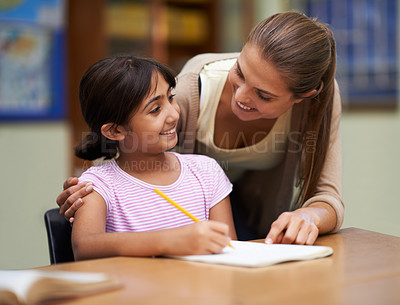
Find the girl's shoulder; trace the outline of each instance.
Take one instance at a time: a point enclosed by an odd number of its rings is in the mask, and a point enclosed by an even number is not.
[[[105,173],[111,171],[113,168],[112,164],[117,162],[113,159],[112,160],[108,160],[99,162],[94,162],[92,166],[88,168],[85,172],[94,172]]]
[[[216,168],[219,169],[221,168],[215,159],[212,158],[204,155],[196,154],[183,154],[175,153],[174,151],[174,153],[180,161],[181,163],[190,168],[193,168],[197,170],[208,171],[212,170]]]
[[[104,163],[96,165],[94,165],[89,168],[84,172],[82,174],[79,179],[81,181],[85,181],[90,180],[94,178],[101,179],[102,181],[109,182],[113,181],[117,172],[116,169],[116,165],[117,167],[115,160],[111,160]]]

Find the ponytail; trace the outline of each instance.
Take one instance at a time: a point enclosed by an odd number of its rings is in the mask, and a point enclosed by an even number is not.
[[[335,85],[334,77],[336,70],[336,47],[332,32],[326,27],[320,24],[327,34],[327,39],[329,39],[331,56],[330,64],[321,79],[321,87],[317,95],[311,99],[307,122],[304,127],[303,140],[298,175],[297,185],[300,189],[295,205],[298,209],[303,205],[306,200],[312,197],[316,190],[319,181],[329,145],[329,141],[331,130],[331,123]]]
[[[91,132],[85,136],[85,137],[79,144],[75,146],[75,155],[82,159],[89,160],[93,160],[104,157],[105,160],[114,158],[117,154],[118,148],[118,142],[109,139],[105,137],[99,132]]]

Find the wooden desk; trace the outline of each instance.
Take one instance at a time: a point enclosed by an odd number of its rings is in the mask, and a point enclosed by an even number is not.
[[[322,305],[355,304],[370,305],[400,305],[400,238],[359,229],[347,228],[336,234],[320,237],[316,244],[329,246],[334,249],[334,254],[330,257],[309,261],[286,263],[263,268],[254,269],[190,262],[164,258],[134,258],[120,257],[85,261],[48,266],[40,269],[97,272],[106,272],[120,279],[124,286],[123,289],[65,302],[61,304],[97,304],[120,305],[125,304],[194,305],[201,304],[214,305],[239,304],[282,305],[286,304],[309,305],[315,304]]]

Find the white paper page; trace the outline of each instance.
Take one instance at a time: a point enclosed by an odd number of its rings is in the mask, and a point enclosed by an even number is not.
[[[332,254],[333,252],[332,248],[323,246],[288,245],[286,244],[276,244],[268,245],[263,243],[236,241],[231,241],[233,248],[229,247],[226,247],[221,254],[200,255],[178,256],[174,256],[177,258],[194,261],[232,265],[251,267],[261,267],[276,264],[281,262],[297,260],[308,260],[327,256]]]

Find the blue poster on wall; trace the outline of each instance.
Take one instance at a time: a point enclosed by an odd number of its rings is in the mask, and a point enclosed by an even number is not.
[[[0,0],[0,121],[19,120],[30,120],[59,119],[65,116],[65,104],[66,98],[65,81],[66,67],[65,46],[65,12],[63,0],[10,0],[4,1]]]
[[[305,11],[309,16],[316,17],[321,21],[330,24],[336,38],[338,61],[336,74],[346,106],[350,107],[375,107],[392,109],[397,107],[398,91],[398,0],[306,0],[305,5]]]

